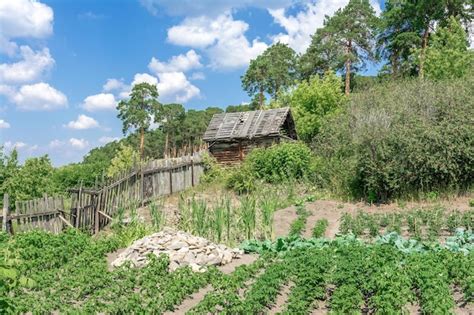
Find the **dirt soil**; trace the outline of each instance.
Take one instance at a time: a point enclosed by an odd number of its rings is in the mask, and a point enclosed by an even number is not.
[[[339,230],[340,223],[339,219],[343,213],[347,213],[354,214],[361,210],[368,213],[384,213],[408,211],[415,208],[433,207],[437,205],[443,206],[449,211],[457,210],[466,211],[470,209],[469,201],[473,196],[467,196],[433,202],[408,202],[402,206],[402,205],[395,203],[379,205],[369,204],[360,202],[358,203],[350,203],[331,200],[318,200],[314,202],[306,203],[306,209],[312,213],[308,218],[305,230],[303,234],[304,237],[310,237],[313,228],[317,220],[325,218],[329,224],[325,236],[329,238],[333,238]],[[274,220],[274,231],[275,237],[287,236],[292,221],[297,218],[295,206],[292,206],[287,208],[279,210],[275,213]]]

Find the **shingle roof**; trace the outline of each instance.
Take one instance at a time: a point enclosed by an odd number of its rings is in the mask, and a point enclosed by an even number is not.
[[[215,114],[212,118],[206,131],[203,137],[204,141],[226,140],[241,139],[250,139],[256,137],[279,135],[282,126],[289,115],[291,116],[290,110],[288,107],[282,108],[266,110],[249,111],[245,112],[225,113]]]

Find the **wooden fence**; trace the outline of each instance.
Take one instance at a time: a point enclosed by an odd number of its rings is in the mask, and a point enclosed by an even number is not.
[[[51,197],[46,195],[42,198],[38,198],[30,201],[17,201],[14,214],[10,212],[9,196],[5,193],[3,204],[3,214],[0,220],[3,230],[10,234],[27,231],[35,229],[40,229],[55,233],[60,232],[65,226],[70,224],[65,217],[67,213],[64,210],[64,201],[63,197]]]
[[[25,231],[38,228],[58,233],[66,224],[91,233],[96,233],[111,222],[113,216],[117,215],[119,211],[142,205],[159,197],[178,192],[198,184],[203,171],[202,156],[201,151],[193,154],[177,158],[172,158],[150,161],[139,167],[135,167],[132,171],[105,182],[101,188],[86,188],[81,186],[69,190],[71,197],[71,208],[65,212],[64,199],[47,197],[30,201],[16,203],[16,212],[14,216],[9,213],[8,200],[4,205],[3,225],[6,232]]]

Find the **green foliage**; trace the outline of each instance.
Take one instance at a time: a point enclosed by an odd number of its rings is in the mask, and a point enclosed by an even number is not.
[[[19,167],[7,164],[7,168],[12,170],[6,181],[2,185],[4,192],[9,194],[10,198],[10,203],[14,205],[16,200],[26,200],[41,197],[46,193],[53,194],[56,190],[54,185],[53,178],[54,169],[50,161],[49,157],[46,155],[41,157],[26,159],[23,165]]]
[[[125,134],[127,130],[131,128],[142,129],[146,130],[149,128],[151,121],[151,116],[155,115],[159,117],[158,113],[160,109],[160,105],[157,100],[158,92],[156,86],[145,83],[135,84],[133,88],[128,101],[122,100],[117,107],[119,113],[117,117],[123,121],[123,131]]]
[[[322,237],[324,236],[329,223],[327,219],[319,219],[313,228],[312,232],[312,236],[316,238]]]
[[[324,125],[314,144],[315,149],[321,158],[319,168],[323,185],[331,189],[348,192],[357,197],[363,197],[371,201],[385,201],[393,198],[426,193],[435,191],[458,190],[465,190],[472,184],[474,159],[474,130],[469,117],[474,116],[471,93],[472,77],[463,80],[436,82],[412,80],[384,84],[364,92],[354,94],[346,108]]]
[[[406,229],[410,236],[418,240],[422,240],[436,241],[448,231],[453,234],[460,228],[470,230],[474,228],[474,211],[470,210],[465,212],[455,211],[449,212],[444,208],[436,206],[431,208],[421,209],[413,209],[405,212],[395,213],[372,214],[359,211],[354,216],[347,213],[342,214],[341,218],[340,233],[345,234],[351,233],[357,236],[365,236],[376,237],[385,229],[386,232],[395,232],[400,234],[402,230]]]
[[[226,176],[226,170],[222,166],[218,164],[216,159],[211,155],[206,152],[202,156],[202,161],[204,170],[204,174],[201,175],[200,179],[200,183],[209,183],[223,181]]]
[[[425,63],[425,77],[429,79],[446,79],[461,78],[472,73],[474,66],[474,52],[468,49],[468,39],[463,27],[459,21],[452,16],[448,21],[447,26],[438,28],[431,38],[430,44],[426,50]]]
[[[112,178],[124,172],[130,171],[135,164],[136,166],[140,159],[138,154],[132,147],[121,144],[116,154],[112,160],[110,165],[107,170],[107,176]]]
[[[277,43],[268,48],[260,55],[255,59],[250,61],[250,64],[244,76],[241,77],[243,89],[251,96],[258,97],[259,108],[263,108],[264,102],[264,93],[269,93],[275,100],[280,91],[286,89],[292,85],[295,78],[296,58],[295,53],[287,44]]]
[[[283,143],[267,148],[259,148],[255,149],[247,156],[242,165],[234,170],[227,180],[227,186],[239,192],[245,192],[254,190],[256,186],[256,180],[260,180],[271,183],[282,182],[287,182],[307,178],[310,174],[313,163],[311,150],[305,145],[301,143]]]
[[[136,129],[140,131],[140,154],[143,158],[144,142],[144,132],[149,129],[151,121],[151,117],[160,118],[159,114],[161,107],[157,99],[158,97],[158,92],[156,86],[144,82],[134,85],[130,94],[130,98],[127,100],[122,100],[117,104],[118,114],[118,118],[122,120],[123,126],[123,133],[125,134],[131,128]]]
[[[332,72],[327,72],[322,78],[315,76],[311,77],[308,81],[302,81],[290,95],[290,102],[299,138],[306,142],[311,142],[320,129],[326,118],[337,111],[345,103],[345,98],[340,88],[341,84],[341,80]]]
[[[308,217],[311,213],[307,211],[304,205],[297,205],[296,208],[296,213],[298,217],[291,223],[290,227],[289,236],[300,236],[304,230],[306,225],[306,222]]]
[[[338,45],[338,49],[333,58],[337,59],[333,63],[341,65],[340,60],[344,60],[345,82],[345,89],[346,95],[349,94],[351,71],[364,67],[367,60],[374,60],[373,48],[373,44],[377,22],[374,9],[370,4],[368,0],[350,0],[348,4],[343,8],[336,11],[332,17],[326,17],[322,33],[325,35],[325,40],[329,42],[334,42],[334,45]],[[344,70],[340,68],[335,70]]]
[[[165,216],[165,212],[163,210],[163,205],[164,207],[163,201],[158,202],[154,201],[152,202],[151,202],[149,206],[152,222],[153,227],[155,230],[159,230],[164,226],[166,218]]]

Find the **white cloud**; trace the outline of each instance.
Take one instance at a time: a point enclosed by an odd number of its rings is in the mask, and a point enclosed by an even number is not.
[[[98,111],[103,110],[114,110],[116,107],[116,101],[114,95],[109,93],[100,93],[98,94],[89,96],[84,99],[82,106],[84,109],[90,112]]]
[[[0,129],[6,129],[10,128],[10,124],[4,120],[2,119],[0,119]]]
[[[8,151],[10,151],[14,149],[20,150],[21,149],[27,148],[27,144],[23,142],[19,141],[18,142],[6,141],[4,144],[4,149]]]
[[[28,46],[20,46],[20,53],[22,57],[22,60],[10,64],[6,63],[0,64],[0,83],[16,84],[34,81],[42,77],[46,72],[52,68],[55,62],[51,56],[48,48],[44,48],[39,51],[34,51]]]
[[[164,102],[173,102],[184,103],[195,97],[198,97],[200,94],[200,90],[195,86],[188,81],[184,73],[180,72],[169,72],[157,74],[159,78],[159,82],[157,85],[160,100]]]
[[[118,137],[114,137],[104,136],[100,138],[99,137],[99,142],[103,144],[105,144],[111,142],[120,140],[120,138]]]
[[[41,111],[46,110],[52,110],[67,107],[67,97],[61,92],[52,87],[49,84],[42,82],[30,85],[24,85],[16,92],[10,96],[11,101],[21,110],[37,110]]]
[[[162,62],[157,59],[153,57],[150,62],[148,66],[149,70],[155,74],[159,73],[168,72],[186,72],[190,70],[202,67],[202,65],[200,62],[200,56],[193,50],[189,50],[186,54],[182,54],[175,56],[171,57],[167,62]]]
[[[48,6],[40,2],[33,0],[2,0],[0,3],[0,52],[4,52],[12,56],[16,49],[16,44],[9,40],[13,38],[43,38],[52,34],[53,26],[53,10]]]
[[[129,87],[122,81],[124,80],[120,80],[113,78],[110,79],[107,79],[106,83],[103,86],[103,90],[104,92],[119,91]]]
[[[74,138],[70,138],[69,140],[69,144],[74,148],[80,150],[82,150],[88,147],[89,146],[89,142],[86,140],[81,138],[81,139]]]
[[[52,148],[57,148],[61,147],[65,144],[64,142],[57,139],[52,140],[49,144],[49,147]]]
[[[303,10],[294,15],[287,15],[286,9],[283,7],[276,9],[270,9],[268,10],[274,19],[275,22],[285,29],[286,33],[280,33],[272,37],[275,43],[279,41],[287,44],[299,53],[304,52],[311,42],[311,35],[315,33],[316,29],[322,27],[326,15],[333,15],[335,11],[347,5],[350,0],[318,0],[305,4],[304,10]],[[381,12],[380,5],[377,0],[370,0],[371,3],[378,15]]]
[[[256,57],[269,46],[265,43],[256,38],[251,42],[245,37],[244,33],[248,30],[249,26],[246,22],[238,20],[234,20],[231,14],[227,12],[218,16],[215,18],[204,16],[189,18],[184,19],[182,23],[168,29],[168,34],[167,39],[170,43],[202,49],[208,54],[211,61],[211,67],[215,69],[221,69],[236,68],[246,66],[250,60]]]
[[[94,119],[91,117],[81,114],[80,114],[75,121],[70,121],[66,126],[71,129],[81,130],[95,128],[99,127],[99,123]]]
[[[153,85],[157,85],[158,83],[158,79],[155,77],[149,74],[145,73],[137,73],[136,75],[135,73],[134,79],[132,82],[131,86],[133,86],[140,83],[147,83]]]
[[[204,80],[206,77],[204,73],[202,72],[196,72],[192,73],[189,79],[192,80]]]

